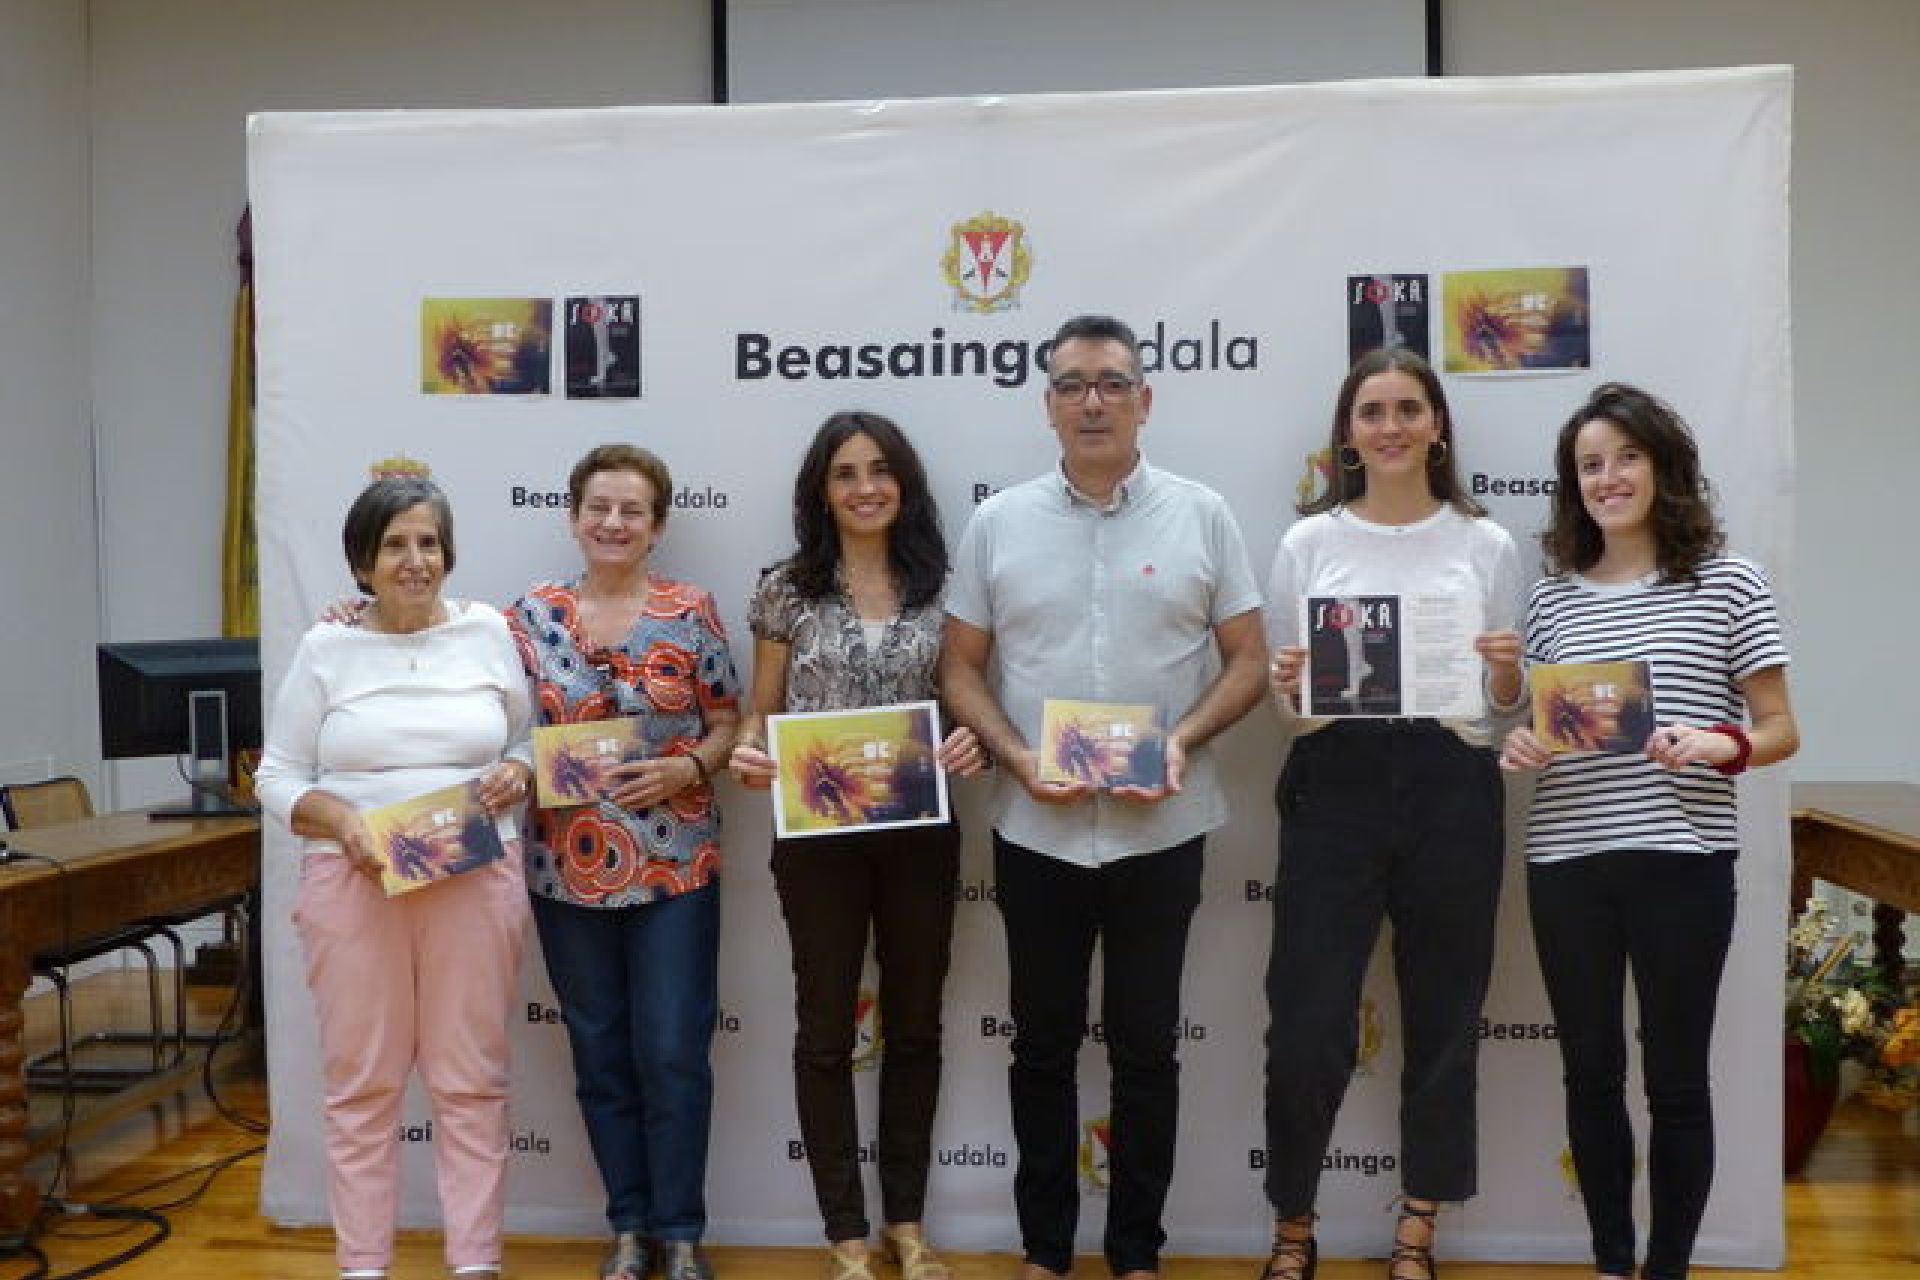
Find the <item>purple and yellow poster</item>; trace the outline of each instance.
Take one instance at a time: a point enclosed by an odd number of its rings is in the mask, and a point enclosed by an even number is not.
[[[1586,267],[1534,267],[1450,272],[1443,276],[1444,334],[1444,372],[1492,374],[1576,370],[1591,367],[1589,281]]]
[[[428,298],[421,301],[421,392],[430,395],[544,395],[549,394],[553,304],[551,298]]]
[[[930,701],[886,707],[772,716],[768,718],[769,751],[779,766],[773,799],[777,834],[783,838],[946,822],[948,815],[947,781],[935,754],[940,737],[936,704]]]

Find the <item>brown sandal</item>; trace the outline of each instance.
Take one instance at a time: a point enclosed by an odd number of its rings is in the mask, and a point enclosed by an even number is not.
[[[1387,1267],[1387,1280],[1437,1280],[1438,1272],[1432,1249],[1439,1206],[1417,1207],[1403,1198],[1399,1204],[1400,1216],[1395,1228],[1393,1245]],[[1409,1221],[1422,1224],[1425,1234],[1424,1243],[1405,1240],[1400,1233]]]
[[[1317,1215],[1310,1213],[1301,1217],[1286,1219],[1276,1218],[1273,1231],[1272,1251],[1259,1276],[1259,1280],[1314,1280],[1318,1258],[1317,1242],[1313,1230]]]

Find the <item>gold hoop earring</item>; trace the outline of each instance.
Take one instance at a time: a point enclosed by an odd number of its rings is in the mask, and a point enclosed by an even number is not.
[[[1353,446],[1347,445],[1340,448],[1338,452],[1339,462],[1342,469],[1349,472],[1358,472],[1364,469],[1360,454]]]
[[[1448,441],[1442,437],[1432,442],[1429,447],[1427,459],[1427,466],[1434,467],[1444,465],[1448,458],[1450,450]]]

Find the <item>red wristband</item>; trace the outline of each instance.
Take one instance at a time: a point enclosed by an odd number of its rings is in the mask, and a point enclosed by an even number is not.
[[[1724,776],[1735,776],[1745,771],[1748,767],[1752,752],[1752,743],[1747,733],[1739,726],[1729,723],[1721,723],[1711,726],[1711,731],[1727,737],[1736,744],[1736,754],[1732,760],[1712,766]]]

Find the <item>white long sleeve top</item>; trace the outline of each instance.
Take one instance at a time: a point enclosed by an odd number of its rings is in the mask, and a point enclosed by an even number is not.
[[[448,620],[418,632],[394,634],[320,623],[303,636],[277,695],[266,727],[264,755],[256,777],[256,793],[265,813],[289,825],[294,807],[305,792],[318,787],[364,810],[470,780],[505,756],[531,761],[529,684],[503,616],[485,603],[448,600]],[[307,838],[305,852],[338,848],[332,840]],[[503,838],[517,834],[510,820],[502,824]]]

